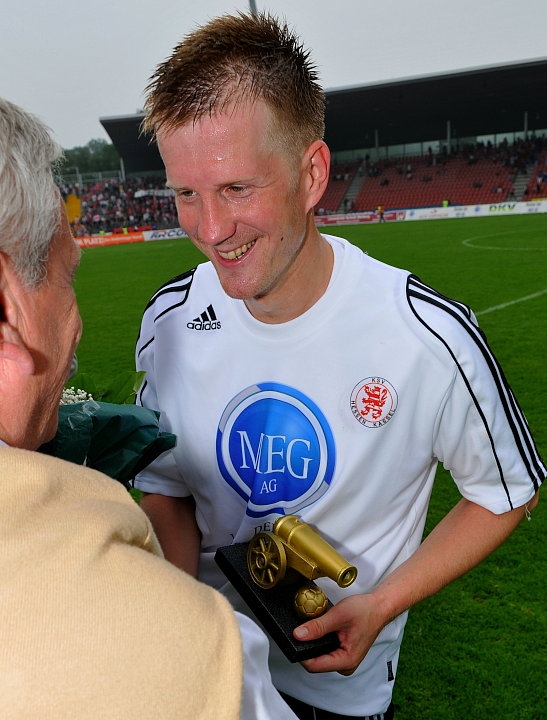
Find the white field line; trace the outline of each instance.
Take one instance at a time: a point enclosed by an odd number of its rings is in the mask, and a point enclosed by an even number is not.
[[[504,303],[488,308],[484,310],[475,312],[475,315],[478,316],[484,315],[498,310],[504,309],[510,306],[539,297],[547,293],[547,288],[538,292]]]
[[[531,231],[508,231],[469,237],[462,240],[462,245],[469,248],[474,249],[498,251],[512,251],[521,252],[519,251],[545,252],[547,248],[544,244],[539,245],[535,247],[523,247],[511,246],[507,247],[491,245],[486,245],[479,243],[476,244],[476,241],[495,239],[512,235],[517,235],[520,237],[527,232],[533,232]]]

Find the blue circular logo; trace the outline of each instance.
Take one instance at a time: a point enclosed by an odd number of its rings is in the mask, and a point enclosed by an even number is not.
[[[273,513],[293,513],[314,502],[326,491],[332,479],[335,463],[335,447],[331,429],[322,412],[309,398],[293,388],[275,383],[261,383],[247,388],[236,396],[224,410],[217,433],[216,448],[218,465],[224,478],[248,504],[248,515],[256,517]]]

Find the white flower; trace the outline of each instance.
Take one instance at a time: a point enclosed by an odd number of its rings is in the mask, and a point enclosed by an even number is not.
[[[60,400],[60,404],[63,405],[71,404],[88,401],[93,399],[92,395],[81,389],[76,389],[73,387],[64,389]]]

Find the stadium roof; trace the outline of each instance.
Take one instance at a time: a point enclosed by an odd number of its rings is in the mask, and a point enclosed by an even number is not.
[[[373,147],[378,143],[380,147],[446,139],[450,131],[450,138],[468,138],[527,130],[531,132],[547,128],[547,58],[501,66],[494,66],[462,71],[326,91],[326,140],[333,152]],[[123,161],[126,172],[132,174],[151,171],[163,171],[163,165],[156,147],[138,133],[142,115],[99,118]]]
[[[159,154],[156,144],[151,142],[149,138],[140,134],[140,125],[143,118],[142,114],[100,118],[101,123],[109,136],[115,148],[123,162],[126,174],[135,174],[154,171],[164,172],[163,163]]]

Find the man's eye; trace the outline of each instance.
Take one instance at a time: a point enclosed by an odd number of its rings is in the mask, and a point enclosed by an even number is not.
[[[187,199],[188,198],[192,198],[195,194],[195,192],[191,190],[178,190],[176,194],[179,198],[180,197]]]
[[[229,189],[234,193],[236,194],[244,192],[247,189],[246,186],[240,185],[231,185]]]

